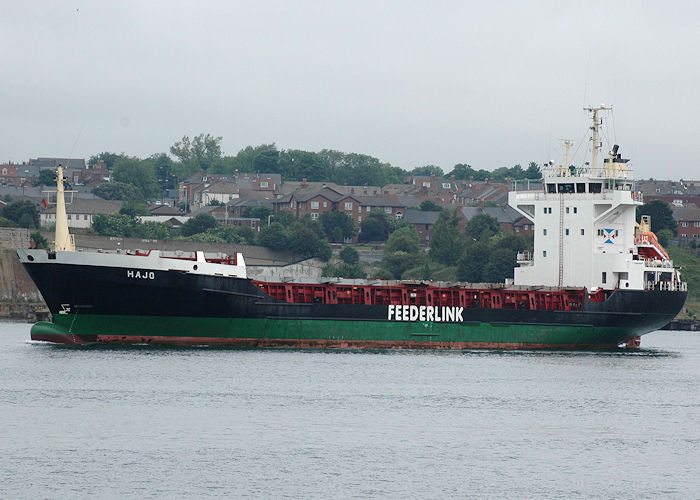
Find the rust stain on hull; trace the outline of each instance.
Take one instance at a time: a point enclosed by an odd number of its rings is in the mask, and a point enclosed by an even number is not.
[[[555,350],[575,350],[588,349],[602,350],[617,349],[617,345],[597,344],[593,345],[569,344],[522,343],[500,342],[496,343],[482,342],[450,342],[428,341],[385,341],[363,340],[289,339],[232,338],[210,337],[150,336],[99,335],[94,340],[99,343],[122,344],[153,344],[187,346],[200,345],[254,348],[332,349],[418,349],[453,350],[487,349],[496,350],[534,350],[538,349]]]

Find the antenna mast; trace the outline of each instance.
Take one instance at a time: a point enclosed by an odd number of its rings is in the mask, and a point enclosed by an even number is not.
[[[599,127],[602,122],[598,118],[598,112],[612,110],[612,107],[606,107],[602,105],[598,107],[585,107],[584,110],[593,113],[592,119],[594,124],[591,126],[592,134],[592,174],[594,178],[597,174],[597,158],[598,152],[602,145],[603,144],[599,144],[599,138],[598,140]]]

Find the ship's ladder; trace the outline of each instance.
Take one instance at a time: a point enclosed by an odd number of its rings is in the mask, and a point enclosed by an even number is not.
[[[558,286],[561,287],[563,286],[563,263],[564,251],[563,253],[564,245],[564,203],[565,205],[563,194],[560,194],[559,219],[559,243],[558,266]]]

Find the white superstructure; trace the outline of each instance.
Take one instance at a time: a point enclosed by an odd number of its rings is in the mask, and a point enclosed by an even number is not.
[[[596,165],[600,145],[598,141],[599,112],[610,108],[585,108],[592,113],[593,154],[591,164],[580,168],[570,165],[554,167],[551,163],[543,168],[543,190],[537,191],[514,191],[509,193],[509,205],[535,224],[534,254],[524,253],[518,256],[519,267],[515,269],[514,284],[534,286],[585,287],[593,291],[600,288],[610,290],[618,288],[642,290],[652,288],[680,289],[685,287],[667,254],[648,227],[635,224],[636,207],[642,204],[641,193],[635,193],[632,171],[618,152],[618,145],[614,146],[600,169]],[[567,141],[567,163],[569,142]]]

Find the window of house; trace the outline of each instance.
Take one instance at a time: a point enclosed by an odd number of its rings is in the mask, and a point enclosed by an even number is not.
[[[430,188],[431,184],[430,182],[423,182],[422,185],[423,187]]]
[[[255,228],[256,226],[256,221],[251,221],[251,228]]]
[[[319,215],[318,213],[314,212],[310,213],[311,219],[315,220],[318,219]]]
[[[345,202],[345,210],[352,210],[353,208],[353,206],[352,202]]]
[[[655,191],[656,193],[660,193],[661,189],[660,191],[660,188],[656,188]]]
[[[2,171],[2,173],[3,175],[7,175],[7,169],[4,168]]]
[[[260,183],[260,187],[263,188],[267,188],[269,185],[267,181],[261,181]]]
[[[67,214],[67,220],[71,220],[72,216],[71,214]]]
[[[386,213],[390,213],[392,212],[392,208],[390,207],[385,207],[385,211]]]
[[[682,227],[687,227],[688,225],[688,223],[684,221],[681,224]]]
[[[520,228],[519,227],[515,227],[515,232],[520,232]]]
[[[370,213],[369,212],[371,211],[371,207],[369,206],[366,207],[366,212]]]
[[[359,224],[362,220],[362,217],[360,216],[359,215],[357,220]]]
[[[403,214],[400,212],[396,212],[395,216],[398,220],[399,219],[403,217]]]
[[[318,209],[319,207],[319,202],[317,201],[312,201],[311,204],[311,209]]]
[[[694,227],[700,227],[700,222],[696,221],[695,223],[694,221]]]
[[[449,189],[451,186],[451,184],[449,183],[442,183],[442,187],[445,189]]]
[[[328,202],[326,201],[323,202],[323,207],[326,208],[327,208],[328,204]]]

